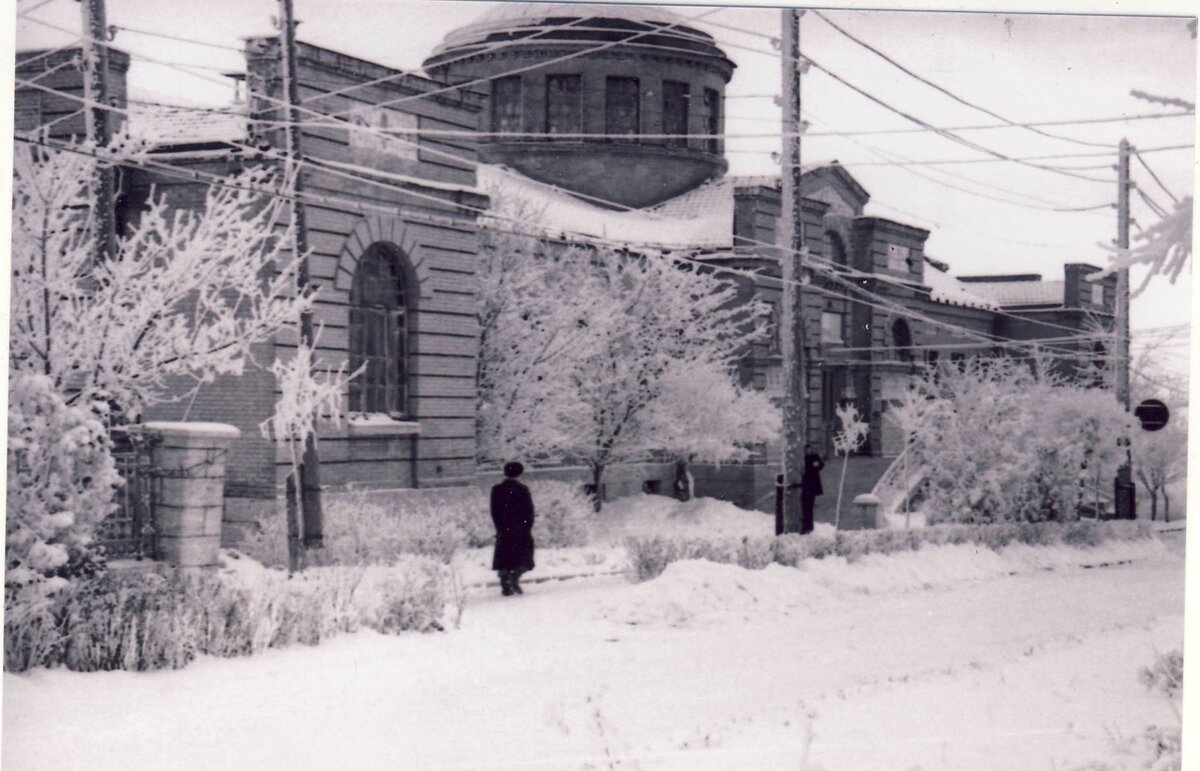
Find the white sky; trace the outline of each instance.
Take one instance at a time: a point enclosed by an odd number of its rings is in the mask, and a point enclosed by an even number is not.
[[[1063,120],[1176,110],[1130,97],[1131,88],[1196,101],[1196,45],[1185,18],[843,10],[825,12],[839,25],[942,87],[1015,121]],[[1065,262],[1105,263],[1098,244],[1115,238],[1116,210],[1086,213],[1049,212],[994,201],[950,189],[897,166],[859,166],[880,158],[847,138],[811,136],[803,142],[804,162],[839,159],[873,196],[867,212],[932,230],[927,253],[952,264],[952,273],[1035,272],[1059,280]],[[301,40],[398,68],[415,69],[447,32],[468,22],[495,2],[389,2],[385,0],[295,0]],[[886,101],[939,127],[997,123],[895,70],[809,13],[802,19],[802,48],[820,63]],[[270,33],[275,0],[206,0],[202,3],[155,0],[108,0],[109,23],[236,47],[243,36]],[[1115,170],[1097,167],[1081,173],[1112,180],[1107,184],[1080,180],[1004,162],[918,168],[920,174],[996,197],[1031,196],[1072,208],[1116,201]],[[696,26],[714,35],[739,66],[727,91],[728,134],[777,132],[779,111],[770,100],[742,96],[779,93],[780,67],[768,40],[696,22]],[[804,80],[803,100],[812,132],[912,128],[913,124],[857,95],[814,69]],[[1114,163],[1116,143],[1125,136],[1139,148],[1192,143],[1196,131],[1193,117],[1099,125],[1046,127],[1047,131],[1112,146],[1112,156],[1042,162],[1091,167]],[[231,90],[204,80],[221,78],[207,69],[198,76],[135,60],[129,82],[141,95],[188,103],[224,104]],[[245,66],[239,53],[120,31],[114,43],[136,55],[239,72]],[[1173,287],[1161,280],[1133,303],[1133,329],[1189,322],[1190,275]],[[964,136],[1012,157],[1104,151],[1043,137],[1022,128],[961,132]],[[868,146],[919,161],[986,157],[931,133],[857,137]],[[779,173],[771,154],[780,146],[777,138],[728,140],[731,173]],[[1196,156],[1189,150],[1147,154],[1147,161],[1176,196],[1192,194]],[[733,7],[708,16],[707,20],[778,36],[780,15],[777,9]],[[65,44],[71,37],[20,18],[15,29],[18,50]],[[80,28],[79,4],[70,0],[51,0],[29,16],[74,30]],[[1134,159],[1133,177],[1160,205],[1172,202]],[[1135,194],[1133,216],[1149,226],[1156,218]],[[1168,349],[1182,372],[1187,370],[1186,347]],[[677,5],[682,16],[694,16],[708,9]],[[1174,3],[1175,12],[1196,12],[1196,3]],[[20,0],[18,10],[31,9],[41,0]]]

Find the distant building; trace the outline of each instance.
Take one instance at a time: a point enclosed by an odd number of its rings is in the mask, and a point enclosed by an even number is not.
[[[540,208],[544,228],[566,239],[609,238],[649,250],[685,254],[713,266],[756,272],[736,277],[744,296],[779,302],[778,257],[774,247],[781,207],[778,178],[728,177],[721,136],[725,130],[724,90],[736,65],[710,37],[663,8],[505,3],[447,36],[425,63],[428,79],[309,45],[299,45],[301,95],[306,109],[339,115],[333,125],[305,126],[306,190],[321,201],[307,206],[313,277],[322,286],[316,317],[325,326],[320,348],[324,364],[368,365],[367,376],[346,393],[350,425],[321,435],[322,481],[334,489],[464,485],[476,482],[475,402],[477,217],[493,194],[520,196]],[[809,440],[829,456],[838,403],[852,401],[872,425],[868,442],[854,464],[847,491],[871,487],[902,442],[886,411],[924,364],[995,352],[996,344],[954,334],[958,327],[999,342],[1060,338],[1086,330],[1090,318],[1111,326],[1116,278],[1087,282],[1097,266],[1069,264],[1061,280],[1031,275],[952,278],[946,264],[924,253],[928,230],[863,213],[870,193],[834,161],[809,168],[802,177],[802,219],[814,263],[803,322],[808,351]],[[124,79],[129,57],[115,50],[110,59],[114,98],[130,132],[153,144],[156,162],[219,177],[260,159],[254,150],[282,148],[278,40],[254,37],[246,42],[246,99],[229,110],[161,106],[127,96]],[[203,388],[188,414],[191,419],[233,423],[243,434],[231,456],[225,520],[232,528],[248,522],[276,500],[289,462],[257,431],[276,398],[273,376],[262,369]],[[38,81],[64,95],[17,88],[17,130],[46,129],[55,138],[82,134],[80,72],[66,67]],[[781,448],[769,447],[755,462],[696,470],[697,492],[768,510]],[[122,173],[121,211],[131,218],[153,189],[181,209],[202,206],[206,184],[161,170],[131,167]],[[743,383],[783,397],[780,352],[776,340],[750,350],[739,369]],[[607,494],[670,488],[671,463],[614,469]],[[64,50],[46,57],[18,53],[18,76],[27,80],[77,55]],[[262,364],[291,355],[296,341],[282,337],[257,353]],[[408,137],[405,129],[439,129],[480,134]],[[179,418],[183,407],[166,404],[149,417]],[[390,190],[346,176],[347,170],[404,189]],[[1094,352],[1091,345],[1054,342],[1055,351]],[[584,479],[564,468],[539,473]]]

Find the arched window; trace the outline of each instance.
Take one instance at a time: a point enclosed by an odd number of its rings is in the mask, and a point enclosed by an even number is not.
[[[896,319],[892,326],[892,332],[893,344],[896,349],[899,361],[911,361],[913,357],[911,332],[908,323],[903,319]]]
[[[837,265],[844,266],[848,265],[847,258],[847,254],[843,240],[837,232],[828,229],[825,234],[826,241],[828,245],[828,259],[833,263]]]
[[[366,251],[358,263],[352,287],[350,301],[349,347],[351,372],[365,365],[364,373],[350,382],[350,410],[354,412],[383,413],[399,416],[407,415],[407,356],[409,325],[407,316],[406,289],[402,264],[403,256],[392,247],[376,244]]]

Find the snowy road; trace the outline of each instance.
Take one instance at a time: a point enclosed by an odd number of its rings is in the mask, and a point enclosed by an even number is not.
[[[1184,563],[1165,550],[1157,557],[1115,567],[1045,571],[949,583],[884,595],[854,592],[784,611],[740,606],[736,612],[701,613],[683,624],[628,624],[600,611],[630,602],[647,591],[615,577],[534,585],[519,599],[479,594],[468,607],[461,630],[436,635],[387,637],[362,632],[315,648],[282,649],[254,659],[200,661],[180,672],[79,674],[46,670],[4,678],[4,768],[9,769],[377,769],[609,769],[801,769],[915,769],[1063,769],[1097,760],[1140,768],[1137,757],[1120,753],[1126,740],[1151,723],[1172,724],[1170,705],[1144,692],[1135,674],[1156,652],[1182,646]]]

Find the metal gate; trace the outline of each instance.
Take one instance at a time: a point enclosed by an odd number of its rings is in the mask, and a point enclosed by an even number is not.
[[[154,514],[157,484],[151,457],[151,445],[153,440],[135,427],[128,429],[114,429],[111,435],[116,469],[125,483],[116,492],[117,509],[99,525],[95,541],[108,559],[157,559],[157,547]]]

